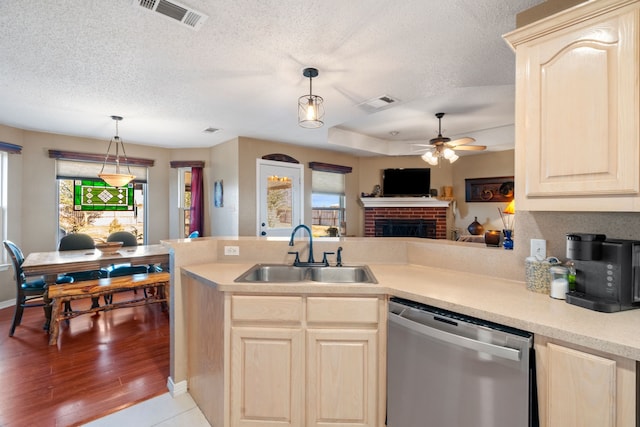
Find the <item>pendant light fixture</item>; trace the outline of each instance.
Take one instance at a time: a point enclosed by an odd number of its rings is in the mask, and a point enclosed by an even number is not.
[[[131,173],[125,151],[123,142],[118,135],[118,122],[124,119],[120,116],[110,116],[116,122],[116,135],[110,140],[103,165],[98,177],[104,180],[108,184],[114,187],[121,187],[126,185],[132,181],[135,177]],[[111,147],[115,142],[115,173],[106,173],[105,168],[107,164],[109,161]],[[125,164],[127,166],[128,174],[120,173],[120,157],[119,152],[121,147],[122,150]]]
[[[305,68],[303,71],[303,76],[309,78],[309,94],[300,97],[298,103],[298,121],[300,126],[306,128],[318,128],[324,125],[323,119],[324,115],[323,98],[317,95],[312,95],[312,79],[318,76],[318,70],[315,68]]]

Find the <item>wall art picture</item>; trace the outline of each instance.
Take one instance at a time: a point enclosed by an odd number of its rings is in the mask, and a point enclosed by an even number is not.
[[[219,180],[214,182],[214,206],[217,207],[223,207],[223,180]]]
[[[478,178],[479,179],[465,179],[465,202],[510,202],[514,196],[514,176],[508,176],[506,177]]]

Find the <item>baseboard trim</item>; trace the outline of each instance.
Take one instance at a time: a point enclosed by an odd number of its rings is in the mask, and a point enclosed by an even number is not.
[[[4,301],[0,301],[0,309],[3,309],[8,307],[15,306],[16,302],[16,300],[15,298],[10,300]]]
[[[167,383],[167,387],[171,396],[175,398],[177,396],[187,393],[188,389],[186,380],[181,381],[177,383],[174,383],[172,378],[168,377]]]

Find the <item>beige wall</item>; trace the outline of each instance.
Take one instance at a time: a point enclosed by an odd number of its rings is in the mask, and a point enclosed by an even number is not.
[[[360,222],[353,222],[353,218],[357,218],[360,207],[355,203],[358,192],[358,175],[359,159],[354,156],[327,150],[305,148],[300,146],[242,137],[239,140],[239,162],[238,167],[240,172],[239,181],[239,236],[256,236],[256,160],[267,154],[279,153],[288,155],[294,158],[304,165],[304,204],[305,214],[304,223],[311,224],[311,171],[308,167],[308,163],[314,161],[353,167],[353,172],[345,175],[346,189],[346,199],[347,235],[355,235],[361,232]]]
[[[206,148],[192,148],[190,149],[169,150],[169,161],[204,161],[205,165],[203,169],[204,203],[206,208],[204,214],[204,229],[199,231],[201,235],[211,235],[211,220],[209,207],[212,203],[211,196],[212,185],[210,179],[213,167],[208,160],[210,149]],[[179,233],[180,216],[178,178],[178,168],[172,168],[169,172],[169,238],[174,239],[181,237]]]
[[[437,166],[431,166],[416,155],[417,156],[390,156],[364,157],[360,158],[359,189],[358,195],[363,192],[366,193],[371,193],[375,185],[382,185],[382,171],[387,168],[431,168],[431,189],[437,189],[439,195],[443,186],[452,184],[453,169],[457,162],[452,165],[448,161],[444,162]]]
[[[239,174],[239,159],[238,140],[237,138],[211,148],[210,155],[210,163],[212,166],[212,173],[209,188],[213,191],[215,181],[221,180],[223,184],[223,207],[214,207],[213,200],[208,205],[211,218],[211,235],[216,236],[235,236],[239,235],[239,209],[240,203]]]
[[[0,140],[23,146],[22,154],[13,154],[9,156],[9,180],[7,222],[8,226],[7,239],[12,240],[20,246],[25,254],[33,252],[55,250],[57,242],[57,194],[55,160],[48,157],[48,149],[55,149],[94,153],[105,153],[109,140],[98,140],[30,131],[0,125]],[[149,169],[147,217],[147,239],[149,243],[156,243],[169,237],[169,190],[169,150],[155,147],[144,146],[126,143],[127,155],[155,160],[155,166]],[[15,289],[11,286],[1,286],[0,291],[0,301],[5,301],[15,298]],[[0,278],[3,284],[13,284],[13,268],[0,272]]]
[[[489,152],[477,155],[461,157],[453,166],[453,179],[454,195],[456,203],[452,205],[455,217],[453,227],[458,230],[460,234],[469,234],[467,228],[473,221],[476,216],[486,230],[494,229],[499,230],[504,228],[498,212],[498,208],[503,210],[507,204],[502,202],[465,202],[465,178],[484,178],[508,176],[514,176],[514,150],[507,150],[498,152]]]
[[[452,185],[452,176],[454,164],[453,165],[448,162],[443,162],[437,166],[431,166],[416,155],[417,156],[388,156],[362,157],[360,160],[359,181],[359,187],[356,200],[363,193],[371,193],[375,185],[380,185],[382,188],[382,173],[385,168],[431,168],[430,181],[430,187],[437,190],[440,195],[442,191],[442,187]],[[358,214],[358,220],[359,226],[357,236],[364,236],[364,209],[360,208]],[[451,218],[447,218],[447,228],[450,228],[451,222]]]
[[[273,153],[285,153],[305,164],[306,207],[310,207],[310,171],[306,164],[310,161],[316,161],[351,166],[354,172],[346,175],[348,235],[362,236],[362,211],[358,199],[361,192],[370,192],[375,184],[380,184],[380,170],[390,167],[424,167],[425,163],[418,157],[356,157],[327,150],[309,149],[293,145],[247,138],[238,138],[212,148],[171,150],[127,143],[127,154],[133,157],[152,158],[157,163],[149,172],[149,243],[175,237],[177,192],[174,173],[169,166],[169,160],[205,160],[205,201],[210,233],[219,236],[255,236],[255,202],[256,158]],[[9,173],[11,180],[8,196],[8,238],[19,244],[26,253],[55,249],[57,223],[55,175],[55,161],[47,156],[50,148],[87,152],[105,152],[108,141],[96,140],[22,130],[0,125],[0,141],[23,145],[23,155],[9,155]],[[524,212],[516,213],[515,254],[522,261],[529,253],[529,238],[546,238],[549,254],[564,258],[565,236],[566,232],[598,232],[613,237],[640,239],[640,213],[586,213]],[[486,227],[500,227],[497,209],[499,203],[464,203],[464,179],[513,175],[513,151],[462,157],[454,164],[432,167],[432,186],[441,193],[443,185],[453,185],[457,208],[455,226],[464,230],[476,215]],[[214,180],[224,181],[224,208],[214,208],[211,196]],[[0,302],[14,298],[14,288],[3,285],[0,289]],[[12,283],[13,270],[0,271],[2,283]]]

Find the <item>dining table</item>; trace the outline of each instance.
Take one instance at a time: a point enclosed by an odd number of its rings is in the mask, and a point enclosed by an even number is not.
[[[95,270],[113,265],[129,263],[133,265],[161,265],[164,270],[168,269],[170,256],[170,248],[161,244],[153,245],[143,245],[120,248],[116,253],[104,253],[97,249],[88,249],[64,251],[36,252],[30,253],[23,262],[22,267],[25,276],[43,276],[47,287],[57,286],[56,281],[61,274]],[[51,319],[51,309],[45,310],[48,325]],[[46,293],[44,297],[45,302],[52,302]]]

